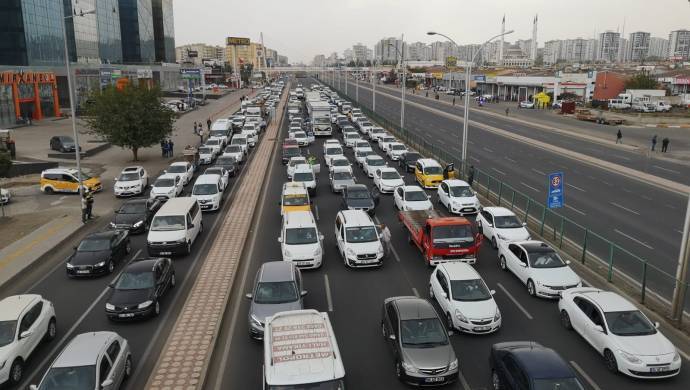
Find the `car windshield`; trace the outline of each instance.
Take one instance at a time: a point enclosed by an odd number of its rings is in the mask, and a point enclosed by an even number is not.
[[[305,182],[312,181],[314,180],[314,176],[312,172],[298,172],[293,175],[293,181],[296,182]]]
[[[361,149],[356,152],[356,157],[365,157],[374,153],[371,149],[369,149],[361,150]]]
[[[315,118],[314,121],[315,124],[325,124],[330,123],[330,119],[328,118]]]
[[[53,367],[47,372],[40,385],[39,390],[90,389],[96,389],[96,365],[86,365],[88,366],[64,367]]]
[[[434,226],[432,235],[434,243],[442,243],[465,242],[470,242],[474,240],[471,227],[468,223],[467,225]]]
[[[355,189],[347,191],[347,197],[353,199],[369,199],[370,197],[368,190],[364,189]]]
[[[123,173],[119,176],[118,181],[135,181],[140,179],[138,178],[140,178],[138,173]]]
[[[392,150],[397,151],[404,150],[407,148],[403,145],[393,145],[391,146]]]
[[[533,383],[534,385],[533,390],[583,390],[584,388],[580,383],[577,378],[550,378],[534,379]]]
[[[448,340],[442,324],[437,318],[428,318],[424,319],[403,320],[400,325],[401,341],[404,346],[418,348],[423,348],[444,345],[448,345]]]
[[[199,154],[211,154],[213,152],[212,148],[206,147],[200,147],[198,150]]]
[[[232,165],[235,163],[235,159],[233,157],[225,156],[227,157],[222,157],[217,159],[216,162],[217,165],[227,166],[228,165]]]
[[[142,214],[146,212],[146,204],[143,202],[129,202],[123,204],[118,211],[118,214]]]
[[[290,160],[289,165],[289,166],[293,167],[299,164],[306,164],[307,162],[305,158],[294,158]]]
[[[175,180],[171,178],[165,178],[163,179],[159,179],[154,183],[154,187],[160,187],[164,188],[169,187],[173,187],[175,184]]]
[[[150,230],[153,231],[164,231],[181,230],[185,229],[185,217],[182,215],[171,215],[167,216],[157,216],[153,219]]]
[[[355,133],[348,133],[347,135],[346,133],[346,138],[349,139],[359,138],[359,135]]]
[[[283,155],[287,157],[295,156],[299,156],[301,153],[299,148],[295,147],[290,147],[292,148],[284,148],[283,151]]]
[[[352,227],[346,228],[346,242],[351,243],[356,243],[373,242],[378,240],[378,234],[376,228],[373,226],[366,226],[364,227]]]
[[[491,294],[484,282],[480,279],[474,279],[472,280],[451,280],[452,299],[456,301],[483,301],[491,298]]]
[[[210,134],[210,137],[225,137],[227,134],[228,133],[224,130],[212,130]]]
[[[312,227],[307,228],[294,228],[286,229],[285,234],[285,244],[290,245],[296,245],[313,244],[317,242],[317,233],[316,228]]]
[[[331,165],[334,166],[347,166],[349,165],[349,161],[346,159],[335,159],[331,161]]]
[[[332,176],[333,178],[333,180],[352,180],[353,178],[351,173],[349,172],[334,172]]]
[[[381,177],[382,179],[389,180],[400,179],[401,177],[397,171],[385,171],[381,173]]]
[[[308,205],[309,203],[308,197],[305,193],[305,195],[287,195],[283,196],[283,206],[299,206]]]
[[[473,192],[469,186],[450,186],[449,189],[450,193],[452,197],[473,197],[474,193]]]
[[[299,295],[294,282],[290,281],[283,281],[281,282],[262,282],[257,285],[256,292],[254,298],[255,303],[262,304],[277,304],[293,302],[299,299]]]
[[[247,141],[247,139],[245,138],[233,138],[231,142],[231,144],[236,145],[246,145]]]
[[[429,199],[424,191],[419,191],[413,190],[411,191],[406,191],[405,194],[405,200],[408,201],[426,201]]]
[[[220,176],[223,176],[223,172],[221,168],[209,168],[204,171],[204,174],[216,174]]]
[[[13,320],[11,321],[0,321],[0,348],[4,347],[4,346],[8,345],[14,341],[17,323],[17,321]]]
[[[385,165],[385,160],[384,160],[380,158],[375,158],[377,159],[371,159],[367,160],[367,165],[372,166],[381,166]]]
[[[172,165],[168,168],[168,172],[171,173],[186,173],[187,171],[187,167],[183,165]]]
[[[117,281],[115,285],[115,289],[120,290],[129,290],[148,289],[154,287],[154,275],[152,271],[134,272],[123,272]]]
[[[226,153],[238,153],[242,151],[241,147],[238,145],[233,145],[226,147],[224,151]]]
[[[441,175],[443,171],[441,167],[439,166],[432,166],[424,168],[424,174],[427,175]]]
[[[335,148],[327,148],[326,153],[328,155],[342,155],[343,153],[342,149],[339,147]]]
[[[638,336],[655,334],[657,331],[654,325],[638,310],[630,311],[608,312],[604,314],[610,331],[614,334],[620,336]]]
[[[107,238],[88,238],[81,241],[76,251],[83,252],[88,252],[105,251],[110,249],[110,240]]]
[[[517,217],[513,215],[509,216],[498,216],[494,217],[494,224],[496,228],[501,228],[505,229],[514,228],[521,228],[524,226]]]
[[[529,253],[529,260],[531,268],[557,268],[566,266],[565,262],[561,259],[555,251],[551,250],[544,250],[546,251],[541,251]]]
[[[212,184],[208,183],[210,184],[200,184],[194,185],[192,192],[193,195],[210,195],[217,194],[218,192],[218,188],[216,184]]]

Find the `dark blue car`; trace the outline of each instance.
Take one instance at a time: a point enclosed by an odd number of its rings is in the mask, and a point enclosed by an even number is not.
[[[496,343],[492,346],[489,361],[492,374],[492,387],[496,390],[508,390],[512,389],[527,390],[580,390],[584,389],[572,368],[553,350],[531,341],[517,341],[513,342]]]

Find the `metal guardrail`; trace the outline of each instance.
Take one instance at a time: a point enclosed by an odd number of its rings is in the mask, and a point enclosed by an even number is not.
[[[641,303],[666,316],[670,315],[673,289],[680,282],[676,277],[600,234],[594,229],[583,226],[551,209],[540,202],[476,167],[473,186],[485,197],[497,205],[509,208],[521,216],[533,231],[538,232],[542,238],[579,261],[590,270],[621,288]],[[361,109],[363,113],[423,155],[432,156],[443,163],[454,163],[464,175],[466,170],[457,154],[428,141],[422,137],[403,128],[397,123],[391,121],[352,100],[353,105]],[[685,301],[687,306],[690,283],[686,283],[684,287]],[[343,96],[351,97],[333,85],[325,83]],[[682,319],[689,314],[685,311],[678,326],[682,326]]]

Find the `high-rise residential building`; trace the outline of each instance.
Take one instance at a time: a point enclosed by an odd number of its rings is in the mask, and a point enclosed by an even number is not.
[[[154,26],[153,19],[153,12],[151,0],[119,0],[119,4],[120,24],[124,63],[153,63],[156,58]]]
[[[416,42],[408,44],[408,53],[409,51],[408,59],[415,61],[427,61],[431,58],[426,58],[427,50],[427,44],[422,42]]]
[[[631,49],[630,42],[628,39],[621,37],[619,41],[619,49],[618,62],[625,62],[629,61],[630,57]]]
[[[315,56],[312,62],[312,65],[316,67],[321,67],[325,66],[326,61],[325,60],[325,56],[322,54],[320,54]]]
[[[543,61],[544,65],[549,66],[556,64],[560,60],[562,59],[561,54],[561,47],[564,41],[560,40],[552,40],[544,42],[544,48]]]
[[[402,40],[394,37],[390,37],[388,38],[384,38],[375,44],[374,55],[375,59],[379,62],[394,63],[400,60],[400,56],[399,52],[407,51],[406,46]],[[405,57],[408,57],[408,53],[405,53]]]
[[[156,62],[165,62],[169,63],[175,61],[175,44],[174,29],[173,6],[173,0],[152,0],[152,5],[154,32],[155,52],[155,58]]]
[[[278,64],[281,66],[289,66],[288,57],[283,55],[278,55]]]
[[[352,60],[359,64],[364,64],[367,60],[371,60],[368,56],[368,50],[367,46],[361,43],[358,43],[352,46]]]
[[[192,63],[200,67],[205,61],[212,61],[224,63],[226,61],[225,48],[221,46],[215,46],[198,43],[180,46],[175,48],[176,56],[176,62],[181,63]],[[191,52],[193,55],[189,56]]]
[[[684,29],[682,30],[678,30],[672,31],[669,35],[669,59],[674,60],[686,60],[690,59],[690,31]]]
[[[650,38],[648,57],[654,57],[663,59],[667,59],[669,55],[669,40],[667,39],[655,37]]]
[[[643,61],[649,56],[651,34],[647,32],[634,32],[629,35],[629,44],[630,48],[629,55],[629,60],[634,62],[638,62]]]
[[[597,58],[602,61],[610,62],[614,62],[618,61],[619,57],[620,45],[620,33],[611,31],[607,31],[599,34],[599,45]]]
[[[350,61],[354,61],[354,54],[352,49],[348,48],[343,51],[343,57],[346,63],[349,63]]]
[[[269,67],[276,66],[278,62],[278,53],[275,49],[266,48],[266,65]]]

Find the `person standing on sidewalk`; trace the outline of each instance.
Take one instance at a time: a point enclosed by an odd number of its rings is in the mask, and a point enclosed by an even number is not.
[[[92,212],[93,208],[94,200],[93,192],[87,188],[85,196],[86,200],[86,209],[87,219],[91,219],[93,218],[93,214]]]
[[[666,153],[668,149],[668,144],[669,146],[670,141],[668,137],[665,137],[662,141],[662,153]]]
[[[651,151],[655,151],[655,147],[657,143],[657,136],[656,134],[652,137],[651,144]]]
[[[388,257],[390,253],[391,245],[391,233],[387,226],[383,224],[379,226],[381,230],[381,236],[383,243],[385,256]]]
[[[509,107],[506,107],[505,112],[506,116],[509,116]]]
[[[87,222],[88,218],[87,210],[88,206],[86,198],[86,190],[84,190],[81,196],[81,204],[82,218],[82,222],[85,224]]]
[[[169,157],[173,157],[173,148],[174,144],[172,140],[170,139],[168,139],[166,143],[167,147],[167,156]]]
[[[456,99],[454,96],[452,100],[452,105],[455,106],[456,100]]]
[[[470,187],[472,186],[474,178],[475,170],[473,165],[470,165],[467,178],[467,181]]]
[[[166,157],[166,149],[167,145],[165,139],[162,139],[160,145],[161,147],[162,157]]]
[[[620,128],[619,128],[617,133],[616,144],[620,143],[621,145],[622,143],[622,133]]]
[[[207,129],[210,133],[210,129],[212,122],[210,118],[208,118],[206,122],[207,124]]]
[[[200,146],[203,145],[204,139],[204,131],[203,127],[200,127],[198,134],[200,139]]]
[[[194,134],[197,135],[198,135],[198,125],[196,121],[194,123]]]

